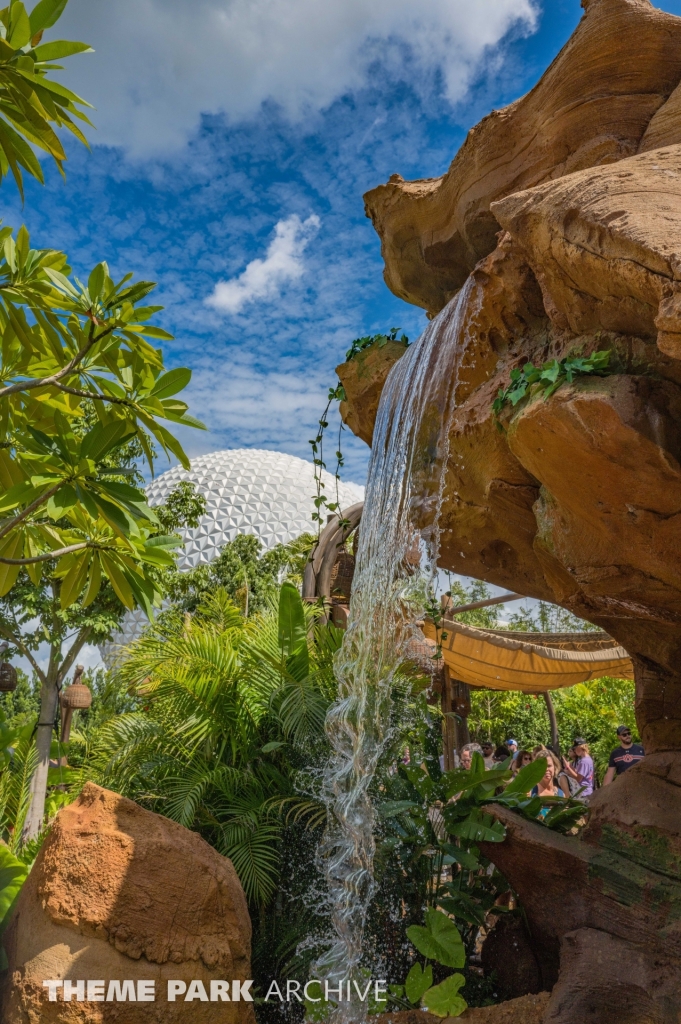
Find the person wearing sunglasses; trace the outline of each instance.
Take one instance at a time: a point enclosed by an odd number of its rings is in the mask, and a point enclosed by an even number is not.
[[[609,765],[603,780],[603,785],[609,785],[615,778],[634,765],[638,763],[644,758],[645,754],[643,746],[633,742],[631,731],[628,727],[622,725],[617,728],[617,735],[621,745],[610,753]]]

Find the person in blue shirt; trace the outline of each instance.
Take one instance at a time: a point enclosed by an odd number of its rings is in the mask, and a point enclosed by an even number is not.
[[[609,765],[603,780],[603,785],[609,785],[614,779],[622,774],[628,769],[641,761],[646,756],[642,745],[634,743],[631,731],[627,726],[622,725],[617,728],[617,735],[621,745],[610,753]]]

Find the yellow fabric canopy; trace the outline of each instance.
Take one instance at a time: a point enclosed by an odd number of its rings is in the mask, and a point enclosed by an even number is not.
[[[633,679],[633,665],[625,649],[605,633],[543,634],[477,628],[456,621],[444,619],[441,630],[447,636],[442,642],[443,660],[453,677],[475,687],[536,693],[570,686],[606,675]],[[425,622],[423,628],[424,635],[431,641],[436,640],[436,631],[432,622]]]

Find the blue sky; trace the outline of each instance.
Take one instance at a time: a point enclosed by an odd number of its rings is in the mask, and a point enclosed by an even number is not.
[[[577,0],[315,0],[74,0],[70,0],[59,35],[89,41],[97,53],[73,58],[67,80],[96,105],[91,152],[70,145],[66,183],[46,164],[47,186],[29,185],[23,212],[9,181],[2,186],[2,218],[16,227],[24,219],[36,244],[66,249],[79,275],[104,258],[117,275],[128,271],[158,281],[158,301],[167,307],[159,322],[177,336],[165,349],[168,364],[190,366],[195,374],[188,393],[191,409],[211,429],[182,437],[190,454],[230,447],[266,447],[305,456],[337,364],[354,337],[398,326],[415,338],[426,323],[423,312],[394,297],[383,283],[379,241],[363,212],[362,193],[398,171],[407,179],[443,173],[470,127],[486,113],[528,91],[569,36],[582,14]],[[364,482],[368,449],[346,432],[347,479]],[[662,8],[681,15],[681,0],[664,0]]]

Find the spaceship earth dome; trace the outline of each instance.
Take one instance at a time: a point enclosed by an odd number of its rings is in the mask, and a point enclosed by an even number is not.
[[[317,532],[312,520],[316,490],[313,465],[300,458],[275,451],[255,449],[228,449],[193,458],[189,471],[177,465],[160,475],[147,486],[146,493],[150,506],[161,505],[180,482],[189,480],[206,500],[206,509],[198,527],[181,530],[185,546],[178,559],[178,568],[187,570],[216,558],[223,547],[240,533],[257,535],[265,550],[290,541],[306,532]],[[137,608],[124,616],[118,631],[107,644],[100,646],[100,653],[106,666],[112,669],[122,648],[139,636],[148,622],[142,609]],[[352,483],[338,482],[338,495],[342,510],[364,499],[364,487]],[[325,493],[330,501],[336,501],[336,479],[322,469]]]
[[[206,500],[206,510],[198,527],[183,530],[185,546],[178,563],[181,570],[214,560],[225,544],[241,533],[255,534],[266,549],[292,540],[304,533],[316,531],[311,518],[316,490],[313,465],[300,458],[275,451],[252,449],[234,449],[215,452],[193,459],[189,471],[177,466],[162,474],[145,488],[150,506],[162,504],[181,481],[189,480]],[[338,489],[342,509],[363,500],[364,488],[355,484],[339,482]],[[335,479],[329,472],[321,471],[326,494],[330,501],[335,501]]]

